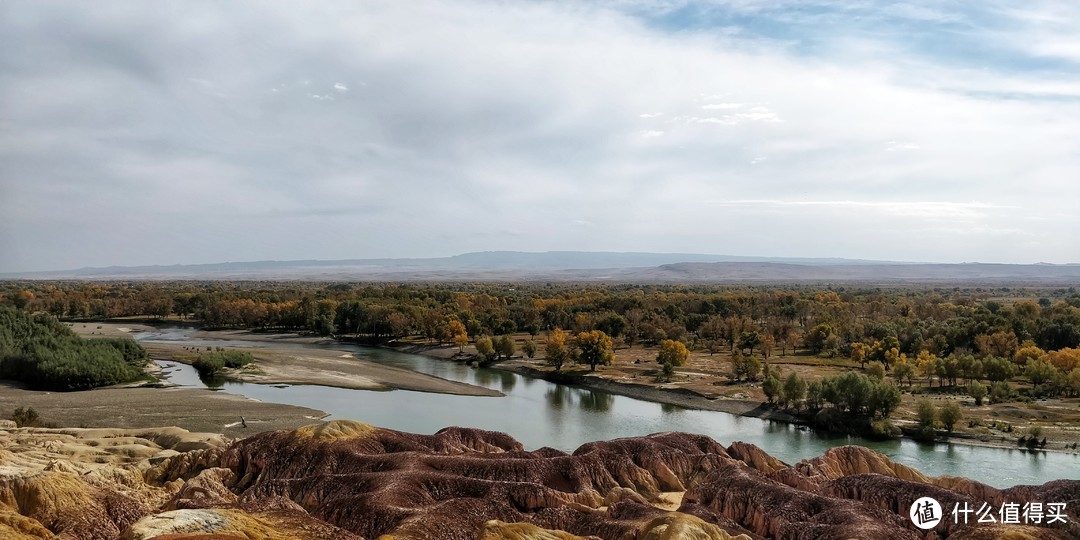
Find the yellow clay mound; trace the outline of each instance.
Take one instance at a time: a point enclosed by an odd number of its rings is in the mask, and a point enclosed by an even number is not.
[[[378,429],[374,426],[365,423],[349,420],[334,420],[323,423],[305,426],[298,428],[295,432],[298,437],[313,438],[320,440],[351,439],[364,437]]]
[[[638,540],[751,540],[747,535],[730,536],[726,531],[695,516],[677,512],[673,512],[663,516],[657,517],[649,522],[639,531]]]
[[[279,532],[274,530],[273,526],[258,518],[238,510],[218,509],[185,509],[166,512],[145,517],[134,524],[122,534],[121,540],[146,540],[164,535],[185,534],[192,535],[213,534],[243,538],[250,540],[291,540],[298,537],[291,532]]]
[[[584,538],[563,531],[543,529],[528,523],[505,523],[497,520],[493,520],[485,523],[476,540],[584,540]]]

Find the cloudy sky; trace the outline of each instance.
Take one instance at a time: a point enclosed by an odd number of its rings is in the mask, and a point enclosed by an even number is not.
[[[583,250],[687,252],[763,256],[822,256],[919,261],[1080,262],[1080,2],[1063,1],[657,0],[246,2],[53,2],[11,0],[0,3],[0,271],[278,259],[442,256],[479,250]]]

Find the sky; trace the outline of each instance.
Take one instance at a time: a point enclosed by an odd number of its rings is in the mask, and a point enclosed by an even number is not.
[[[1074,1],[646,0],[247,2],[61,2],[9,0],[0,3],[0,273],[90,266],[205,263],[228,261],[442,256],[486,250],[642,251],[943,262],[1080,263],[1080,3]]]

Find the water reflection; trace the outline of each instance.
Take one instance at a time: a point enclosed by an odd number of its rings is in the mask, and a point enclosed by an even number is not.
[[[475,384],[486,387],[492,387],[497,377],[496,372],[485,368],[476,368],[472,370],[473,379],[475,380]]]
[[[219,390],[224,387],[225,383],[229,382],[227,378],[220,375],[208,375],[201,373],[198,374],[199,380],[208,388],[214,390]]]
[[[572,397],[570,388],[563,385],[552,385],[544,394],[550,408],[557,410],[563,409],[563,406],[572,404]]]
[[[596,412],[609,412],[614,404],[615,396],[611,394],[592,391],[590,390],[583,390],[579,396],[579,406],[584,410]]]
[[[503,393],[508,393],[512,392],[519,378],[518,376],[513,373],[502,371],[499,372],[500,380],[500,388]]]
[[[665,403],[660,403],[660,409],[663,414],[675,414],[683,411],[688,409],[677,405]]]

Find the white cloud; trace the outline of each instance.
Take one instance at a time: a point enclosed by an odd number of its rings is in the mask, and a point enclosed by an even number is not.
[[[723,110],[740,109],[744,107],[744,104],[738,103],[722,102],[724,103],[714,103],[706,104],[701,106],[702,109],[711,110]]]
[[[847,28],[856,15],[948,26],[917,29],[998,45],[1021,63],[1030,55],[1062,62],[1072,59],[1074,9],[1040,1],[1016,15],[1003,0],[989,2],[987,12],[1014,22],[983,28],[948,5],[919,1],[892,15],[866,2],[814,1],[812,9],[794,10],[792,1],[725,0],[711,8],[764,18],[791,36],[760,36],[751,25],[735,30],[669,28],[641,18],[681,3],[625,3],[438,1],[303,4],[266,2],[242,9],[224,3],[199,4],[200,19],[189,19],[187,3],[146,6],[106,2],[76,13],[33,2],[0,3],[0,101],[6,104],[0,137],[0,254],[0,270],[215,260],[441,255],[484,249],[593,249],[909,259],[1076,262],[1080,220],[1073,207],[1079,198],[1080,85],[1068,70],[1010,69],[1006,61],[986,68],[983,56],[956,58],[963,50],[914,50],[911,37]],[[230,208],[281,209],[276,219],[229,221]],[[258,45],[235,37],[249,32],[276,36]],[[582,235],[574,220],[590,221],[594,234]],[[1013,40],[988,39],[1011,29],[1021,30]],[[119,224],[131,241],[111,243]],[[207,187],[201,196],[177,185]],[[17,50],[42,51],[31,60]]]

